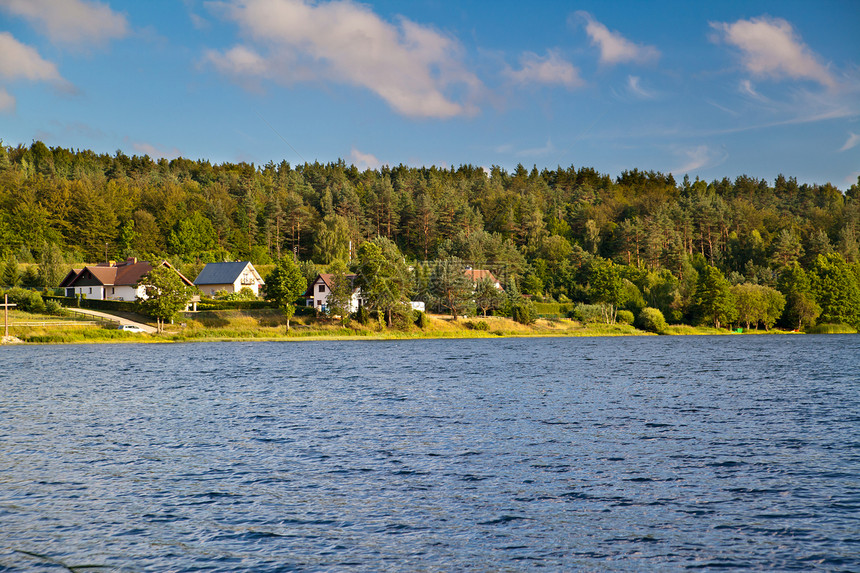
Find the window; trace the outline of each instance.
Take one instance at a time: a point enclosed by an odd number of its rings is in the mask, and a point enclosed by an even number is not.
[[[321,306],[322,305],[322,301],[321,300],[317,300],[316,302],[317,306]]]
[[[89,293],[87,294],[92,294],[92,287],[89,287]]]
[[[324,284],[320,284],[318,288],[318,292],[323,293],[325,292],[325,286]]]

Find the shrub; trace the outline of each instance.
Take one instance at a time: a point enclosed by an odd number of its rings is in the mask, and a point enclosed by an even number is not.
[[[604,322],[603,312],[600,305],[592,305],[579,303],[569,314],[570,317],[575,319],[584,324],[589,323]]]
[[[370,314],[366,307],[362,306],[354,313],[356,321],[365,326],[369,324],[370,320]]]
[[[655,308],[645,307],[640,313],[635,322],[635,326],[639,329],[659,334],[666,333],[667,325],[664,317],[661,311]]]
[[[632,311],[626,310],[618,310],[616,314],[616,322],[623,324],[632,325],[634,321],[634,316]]]
[[[487,322],[482,320],[478,320],[476,321],[470,321],[465,323],[465,326],[469,329],[479,331],[489,331],[489,326]]]
[[[417,326],[422,329],[426,328],[429,324],[429,320],[425,312],[421,311],[415,311],[415,319],[414,321]]]
[[[18,310],[30,313],[45,313],[45,304],[39,292],[16,287],[6,291],[10,302],[16,304]]]
[[[62,305],[54,299],[50,299],[45,301],[45,313],[52,315],[61,315],[64,313]]]
[[[512,306],[512,317],[514,321],[527,325],[534,323],[537,318],[537,312],[534,303],[526,299],[521,299]]]

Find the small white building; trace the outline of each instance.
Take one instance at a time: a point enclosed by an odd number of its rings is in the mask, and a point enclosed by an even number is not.
[[[127,301],[131,302],[146,298],[145,286],[137,284],[141,278],[153,269],[151,264],[143,261],[139,262],[136,258],[130,257],[124,261],[118,262],[110,261],[106,264],[89,265],[79,269],[73,269],[68,273],[59,286],[65,289],[66,297],[80,296],[89,299]],[[188,286],[193,286],[193,283],[177,271],[175,271]],[[168,262],[162,261],[160,265],[175,270]]]
[[[306,305],[314,308],[322,312],[326,312],[328,296],[332,291],[332,284],[333,274],[325,273],[317,275],[304,294],[306,301]],[[352,313],[356,312],[365,303],[361,297],[361,291],[357,288],[353,288],[352,297],[351,296],[348,312]],[[356,274],[347,274],[347,279],[354,283]]]
[[[225,262],[208,263],[193,282],[204,294],[213,295],[220,291],[225,291],[229,293],[237,292],[244,288],[250,288],[255,296],[259,296],[264,281],[251,263],[247,261]]]

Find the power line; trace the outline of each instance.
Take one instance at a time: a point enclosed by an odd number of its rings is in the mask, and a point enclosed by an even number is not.
[[[290,147],[295,154],[299,156],[303,163],[308,163],[299,152],[282,136],[275,129],[272,125],[255,110],[253,111],[257,116],[262,121],[285,143]]]

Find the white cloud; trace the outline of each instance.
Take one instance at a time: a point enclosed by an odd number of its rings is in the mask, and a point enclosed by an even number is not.
[[[600,62],[604,64],[615,64],[628,62],[645,63],[658,59],[661,55],[658,49],[652,46],[632,43],[616,31],[611,31],[604,25],[596,20],[588,12],[580,11],[575,14],[586,20],[586,32],[591,39],[591,44],[600,48]]]
[[[350,154],[350,162],[357,167],[362,170],[379,168],[382,164],[377,157],[368,153],[364,153],[353,147],[352,148]]]
[[[61,77],[55,64],[42,58],[35,49],[20,42],[7,32],[0,32],[0,82],[4,83],[20,79],[51,82],[56,88],[71,91],[71,85]],[[0,112],[9,112],[14,110],[16,99],[0,84]]]
[[[52,41],[70,44],[99,44],[111,39],[124,37],[128,32],[126,17],[113,11],[108,6],[99,2],[82,0],[0,0],[0,8],[14,15],[25,18],[45,32]]]
[[[34,81],[59,81],[61,78],[56,65],[43,59],[34,48],[19,42],[8,32],[0,32],[0,77],[11,79],[22,78]]]
[[[629,91],[638,97],[645,99],[653,99],[656,95],[652,92],[642,87],[640,77],[631,75],[628,78],[628,87]]]
[[[10,94],[0,85],[0,112],[4,113],[14,111],[16,103],[15,98]]]
[[[676,150],[676,154],[685,159],[685,163],[679,168],[671,170],[673,173],[682,174],[708,167],[712,167],[724,162],[727,157],[727,153],[713,149],[706,145],[700,145],[695,147]]]
[[[849,150],[857,146],[860,141],[860,135],[852,133],[849,133],[849,137],[843,146],[838,150],[842,152]]]
[[[748,20],[739,20],[733,23],[711,23],[711,27],[719,32],[723,41],[740,49],[744,66],[753,75],[777,78],[787,77],[815,81],[830,88],[836,87],[836,82],[828,69],[818,61],[817,56],[803,43],[790,24],[784,19],[762,17]]]
[[[222,71],[230,70],[231,75],[242,77],[265,77],[288,83],[313,79],[331,80],[363,87],[375,93],[401,114],[413,117],[449,118],[476,111],[469,104],[456,101],[447,94],[452,89],[474,96],[482,87],[480,81],[462,65],[458,58],[459,45],[454,40],[432,29],[401,18],[397,25],[384,21],[366,6],[348,0],[314,3],[304,0],[236,0],[231,3],[211,4],[228,18],[237,22],[245,35],[255,43],[254,48],[245,48],[245,53],[208,53],[206,57]]]
[[[572,89],[583,85],[584,81],[580,78],[578,69],[570,63],[559,56],[558,52],[550,50],[544,59],[536,54],[528,52],[523,54],[520,59],[521,69],[517,70],[510,69],[505,72],[513,81],[523,84],[535,84],[562,85]]]
[[[181,153],[176,147],[167,149],[145,142],[133,142],[132,145],[133,149],[138,152],[149,156],[154,159],[164,158],[173,159],[181,156]]]
[[[739,91],[743,94],[754,99],[761,101],[768,101],[766,97],[762,95],[757,91],[752,83],[749,79],[745,79],[740,82],[739,87]]]
[[[526,149],[521,150],[516,153],[517,156],[528,157],[533,157],[546,155],[555,152],[555,147],[549,138],[546,143],[543,147]]]
[[[211,50],[206,53],[207,59],[212,62],[219,71],[228,75],[241,75],[245,74],[253,76],[259,76],[266,77],[268,74],[268,62],[254,50],[242,45],[234,47],[223,53],[217,51]]]

